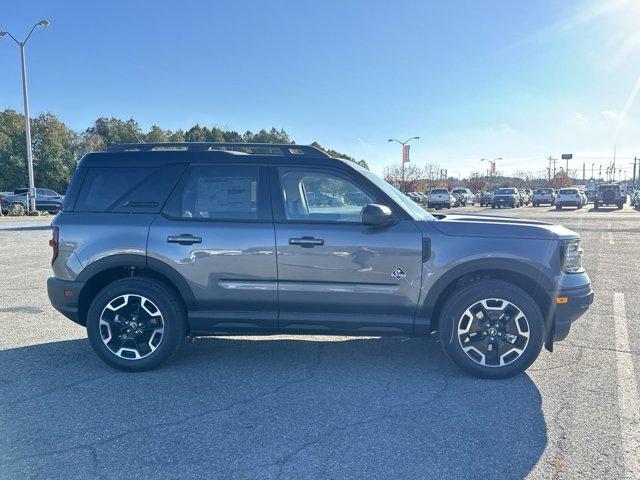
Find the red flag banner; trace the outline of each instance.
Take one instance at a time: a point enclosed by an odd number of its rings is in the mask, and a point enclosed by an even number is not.
[[[410,145],[403,145],[403,163],[409,163],[410,161]]]

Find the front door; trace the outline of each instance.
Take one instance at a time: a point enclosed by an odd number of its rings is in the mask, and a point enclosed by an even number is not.
[[[395,224],[381,228],[363,225],[361,221],[361,208],[368,203],[382,203],[365,183],[345,171],[328,168],[282,166],[273,170],[273,190],[278,267],[279,325],[282,331],[319,331],[353,333],[409,333],[412,329],[421,286],[422,240],[421,233],[411,220],[399,220]]]
[[[150,261],[159,261],[169,266],[185,279],[195,298],[189,312],[190,327],[196,333],[228,333],[251,331],[274,331],[277,327],[277,301],[275,239],[271,215],[267,168],[248,165],[216,165],[192,165],[179,183],[160,216],[151,224],[147,250]]]

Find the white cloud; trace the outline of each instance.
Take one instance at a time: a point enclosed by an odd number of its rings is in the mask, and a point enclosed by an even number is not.
[[[623,112],[619,112],[615,110],[604,110],[600,112],[602,116],[609,120],[616,122],[619,124],[623,124],[628,119],[627,115]]]
[[[500,125],[500,127],[503,131],[507,131],[507,132],[512,130],[510,126],[508,124],[504,123]]]
[[[575,117],[578,121],[579,122],[585,124],[589,123],[589,120],[579,112],[575,112]]]

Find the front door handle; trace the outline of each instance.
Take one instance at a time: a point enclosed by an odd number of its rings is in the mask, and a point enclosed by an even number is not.
[[[300,246],[304,248],[312,248],[316,246],[320,246],[324,245],[324,239],[317,239],[311,236],[304,236],[300,238],[289,238],[289,245],[295,245]]]
[[[202,237],[196,237],[191,234],[182,234],[177,236],[167,236],[167,243],[177,243],[183,245],[189,245],[198,243],[202,243]]]

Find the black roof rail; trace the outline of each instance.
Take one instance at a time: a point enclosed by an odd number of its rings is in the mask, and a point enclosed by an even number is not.
[[[297,156],[302,155],[313,156],[330,157],[330,155],[315,147],[307,145],[267,143],[214,142],[159,142],[155,143],[140,143],[120,144],[114,145],[107,151],[114,152],[120,152],[135,151],[140,152],[173,150],[178,151],[228,151],[249,154],[260,154],[290,156]]]

